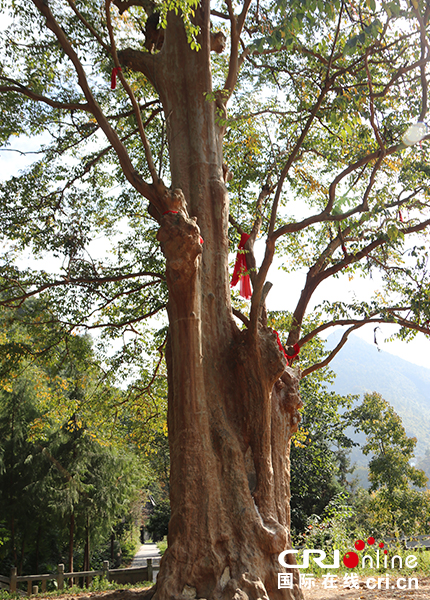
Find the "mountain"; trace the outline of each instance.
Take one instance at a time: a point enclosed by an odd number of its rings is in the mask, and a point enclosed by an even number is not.
[[[380,350],[375,346],[367,343],[355,336],[350,336],[347,343],[331,362],[330,367],[337,375],[332,389],[341,395],[352,394],[359,394],[361,399],[365,392],[378,392],[390,403],[401,418],[408,436],[417,437],[416,456],[424,456],[426,449],[430,449],[430,369],[419,366]],[[331,350],[340,339],[341,333],[336,332],[327,338],[326,347]]]

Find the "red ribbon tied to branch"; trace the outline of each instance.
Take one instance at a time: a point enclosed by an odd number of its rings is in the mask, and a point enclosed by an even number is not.
[[[287,364],[291,364],[294,359],[298,356],[300,351],[300,347],[298,343],[294,344],[292,348],[293,348],[294,352],[292,355],[287,354],[280,340],[280,339],[279,335],[277,331],[273,329],[272,331],[276,336],[277,343],[280,350],[284,355],[287,361]]]
[[[251,235],[244,233],[242,233],[239,245],[231,283],[231,287],[234,287],[240,280],[240,295],[247,299],[251,299],[252,293],[249,274],[246,273],[247,269],[245,249],[245,245]]]
[[[273,332],[276,336],[277,343],[281,352],[282,352],[287,360],[288,362],[288,356],[283,347],[278,333],[276,330],[273,330]]]
[[[120,71],[122,71],[121,67],[116,67],[114,68],[113,68],[111,76],[111,88],[113,91],[116,87],[117,77],[117,73]]]
[[[291,362],[290,363],[298,356],[300,352],[300,348],[299,344],[295,343],[293,346],[294,353],[292,355],[288,355],[287,353],[287,360]]]

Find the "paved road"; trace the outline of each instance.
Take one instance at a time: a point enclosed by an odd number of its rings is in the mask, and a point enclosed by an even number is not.
[[[144,543],[140,548],[134,557],[132,562],[130,566],[133,567],[142,567],[146,566],[146,558],[159,558],[160,554],[156,544],[150,543]]]

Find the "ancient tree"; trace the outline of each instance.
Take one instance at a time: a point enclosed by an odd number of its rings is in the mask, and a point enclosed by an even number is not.
[[[430,314],[427,254],[423,238],[430,223],[427,126],[429,5],[422,1],[333,0],[217,1],[85,0],[18,0],[6,5],[9,26],[3,34],[0,87],[4,117],[1,129],[5,151],[36,152],[32,164],[2,185],[1,230],[5,242],[1,276],[1,303],[22,311],[28,298],[37,296],[67,333],[84,328],[122,339],[124,352],[109,359],[117,373],[141,366],[146,321],[168,311],[168,336],[155,342],[154,377],[131,386],[148,394],[165,357],[168,377],[168,424],[171,459],[171,516],[168,547],[154,592],[158,600],[191,597],[211,599],[302,598],[296,570],[292,587],[278,590],[278,554],[289,546],[289,440],[299,425],[299,380],[329,362],[353,330],[367,323],[396,323],[403,338],[418,331],[428,334]],[[276,256],[283,256],[285,270],[308,269],[302,292],[292,288],[285,291],[297,304],[280,336],[272,328],[265,301],[273,283],[266,278]],[[381,272],[381,291],[366,302],[335,303],[313,308],[313,293],[331,277],[365,275]],[[338,347],[320,363],[312,365],[302,359],[307,342],[335,324],[347,328]],[[245,300],[231,289],[231,254],[240,244],[235,279],[240,279]],[[265,238],[264,258],[257,262],[253,248],[259,235]],[[102,236],[111,240],[109,252],[100,252],[93,240]],[[17,134],[22,145],[12,145]]]

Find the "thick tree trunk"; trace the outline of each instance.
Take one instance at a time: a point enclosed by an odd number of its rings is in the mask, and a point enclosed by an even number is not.
[[[199,53],[191,50],[180,18],[170,14],[162,51],[149,59],[127,50],[121,55],[124,62],[145,71],[159,92],[167,121],[173,191],[164,198],[166,208],[158,235],[166,260],[166,274],[169,291],[168,311],[170,334],[167,356],[169,392],[168,424],[171,461],[170,493],[172,514],[169,528],[168,549],[163,558],[156,588],[156,600],[192,597],[210,599],[301,599],[296,570],[294,570],[294,589],[278,589],[278,554],[290,545],[288,442],[298,423],[299,373],[287,366],[272,331],[261,321],[256,329],[240,331],[232,317],[228,268],[228,197],[222,170],[222,130],[216,125],[216,106],[206,96],[211,92],[209,3],[204,1],[197,11],[196,19],[201,29]]]

